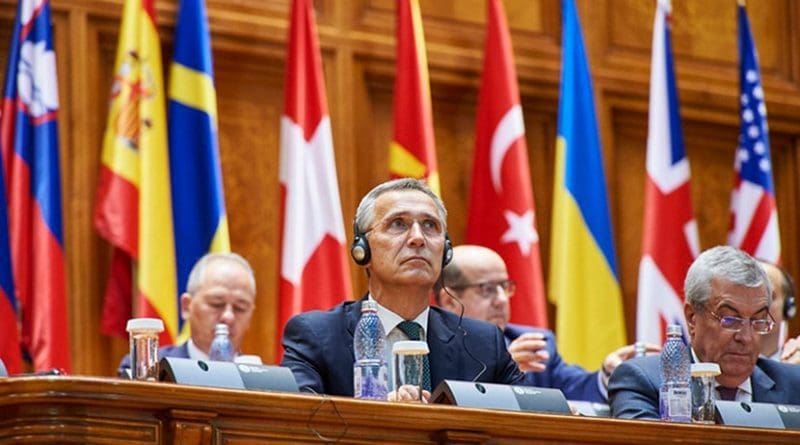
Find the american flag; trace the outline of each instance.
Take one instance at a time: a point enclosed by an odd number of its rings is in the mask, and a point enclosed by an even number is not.
[[[741,122],[735,161],[736,178],[731,198],[731,230],[728,236],[728,244],[735,246],[756,257],[774,263],[779,263],[781,255],[778,220],[773,181],[766,108],[757,55],[744,5],[740,4],[738,10],[740,69],[740,116]]]

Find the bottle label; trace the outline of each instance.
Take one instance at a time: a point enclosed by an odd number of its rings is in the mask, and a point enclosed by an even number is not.
[[[364,360],[355,364],[354,369],[354,398],[377,400],[386,400],[388,395],[388,382],[386,365],[380,360]]]
[[[668,402],[669,420],[673,422],[691,422],[691,393],[688,385],[684,386],[673,386],[667,390],[667,394]]]

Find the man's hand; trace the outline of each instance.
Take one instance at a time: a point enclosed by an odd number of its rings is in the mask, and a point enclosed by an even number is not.
[[[780,358],[782,362],[794,364],[800,364],[800,335],[799,337],[788,339],[782,349],[781,356]]]
[[[426,390],[422,390],[421,398],[420,399],[419,388],[413,385],[403,385],[396,391],[390,392],[387,397],[388,401],[399,402],[414,402],[429,403],[431,393]]]
[[[601,368],[601,372],[603,375],[603,383],[607,388],[608,380],[613,373],[616,367],[624,361],[635,357],[636,353],[636,344],[631,344],[622,347],[608,354],[604,360]],[[645,353],[657,353],[661,351],[661,347],[655,344],[647,343],[645,345]]]
[[[528,332],[523,334],[514,340],[509,346],[508,350],[512,358],[517,364],[520,370],[524,372],[543,372],[546,368],[545,362],[551,358],[546,348],[547,344],[544,334]]]

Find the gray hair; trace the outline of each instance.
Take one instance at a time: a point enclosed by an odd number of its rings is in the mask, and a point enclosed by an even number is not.
[[[254,296],[256,292],[256,282],[254,273],[252,267],[246,259],[237,253],[208,253],[199,259],[192,268],[187,281],[187,293],[194,295],[201,287],[201,282],[207,268],[212,264],[218,262],[227,262],[234,263],[238,265],[247,272]]]
[[[433,200],[436,205],[439,217],[443,225],[444,230],[447,231],[447,211],[441,199],[428,186],[425,182],[412,178],[402,178],[385,182],[378,185],[368,192],[362,199],[358,206],[354,222],[355,227],[359,233],[365,233],[370,229],[374,219],[374,213],[375,203],[378,197],[385,193],[393,191],[418,191],[427,195]]]
[[[714,278],[719,279],[733,284],[750,288],[757,288],[763,286],[767,288],[768,301],[771,301],[771,286],[763,268],[756,260],[746,253],[736,248],[729,246],[716,246],[701,253],[688,270],[684,287],[686,301],[696,310],[702,310],[711,298],[711,285]]]

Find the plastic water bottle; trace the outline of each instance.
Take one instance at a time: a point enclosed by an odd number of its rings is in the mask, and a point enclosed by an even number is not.
[[[691,422],[690,362],[689,350],[682,338],[682,329],[680,325],[669,325],[667,329],[667,338],[661,353],[661,370],[662,384],[660,388],[660,415],[662,420],[673,422]]]
[[[382,324],[377,314],[377,306],[373,301],[365,300],[361,306],[361,317],[356,327],[354,335],[354,352],[355,356],[354,371],[354,397],[362,399],[386,400],[388,393],[387,386],[387,369],[384,356],[385,336]]]
[[[233,346],[230,341],[229,334],[229,330],[228,325],[221,323],[215,325],[215,336],[211,344],[209,351],[209,359],[213,361],[233,361],[234,357],[234,353]]]

